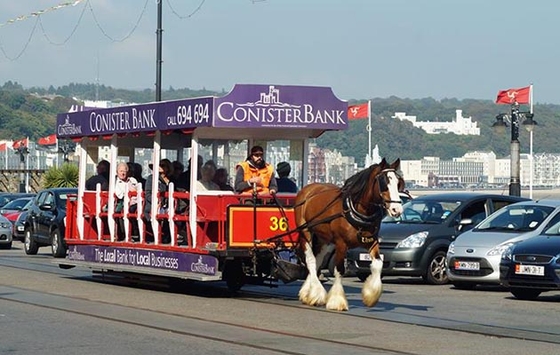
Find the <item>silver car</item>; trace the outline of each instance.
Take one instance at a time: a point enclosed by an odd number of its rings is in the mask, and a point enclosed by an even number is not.
[[[504,207],[489,216],[474,228],[458,236],[449,247],[446,258],[446,269],[449,280],[457,289],[472,289],[478,284],[500,284],[500,260],[502,252],[513,244],[540,234],[551,218],[560,212],[560,200],[542,200],[538,201],[523,201]]]
[[[6,249],[10,249],[12,246],[13,237],[12,232],[12,224],[7,218],[2,215],[0,215],[0,248]]]

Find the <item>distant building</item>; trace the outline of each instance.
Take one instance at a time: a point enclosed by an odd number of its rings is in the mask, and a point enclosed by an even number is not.
[[[462,110],[458,109],[456,112],[456,116],[452,122],[422,121],[417,121],[415,116],[409,116],[404,112],[395,112],[395,115],[391,118],[397,118],[402,121],[408,121],[412,123],[414,127],[421,128],[429,134],[452,133],[459,135],[480,135],[480,129],[477,125],[477,122],[473,122],[471,117],[462,117]]]

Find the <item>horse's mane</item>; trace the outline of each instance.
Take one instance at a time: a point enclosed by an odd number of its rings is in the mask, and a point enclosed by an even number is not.
[[[371,173],[381,165],[379,164],[374,164],[369,167],[355,174],[347,179],[341,189],[343,196],[349,196],[353,199],[358,198],[369,188],[368,184]]]

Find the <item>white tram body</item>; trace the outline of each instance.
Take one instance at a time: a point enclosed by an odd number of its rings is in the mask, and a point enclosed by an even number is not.
[[[125,194],[123,212],[115,211],[115,179],[110,179],[108,191],[89,191],[85,189],[88,162],[97,164],[99,148],[104,147],[109,150],[110,176],[115,177],[118,162],[135,162],[140,150],[151,150],[151,164],[157,168],[163,156],[173,156],[183,162],[204,152],[208,158],[227,168],[230,176],[235,176],[234,166],[242,160],[231,158],[231,151],[242,150],[246,158],[252,145],[256,144],[265,147],[265,161],[270,147],[280,143],[287,149],[291,161],[302,162],[297,179],[300,187],[308,181],[309,140],[329,130],[347,129],[347,102],[337,98],[329,87],[238,84],[224,97],[203,97],[99,109],[94,108],[76,112],[59,114],[57,118],[57,135],[59,139],[71,139],[76,142],[79,159],[79,183],[77,196],[68,202],[65,237],[67,257],[58,261],[61,267],[82,266],[106,272],[123,272],[155,275],[204,281],[226,280],[231,288],[238,288],[252,276],[258,280],[276,278],[271,250],[288,249],[297,241],[298,234],[293,218],[294,194],[261,195],[239,194],[227,191],[197,191],[198,165],[192,163],[189,192],[178,191],[171,182],[165,196],[158,193],[157,179],[153,179],[151,201],[166,197],[169,202],[167,211],[158,211],[157,203],[152,204],[149,220],[143,213],[146,196],[142,190]],[[124,222],[125,238],[121,241],[116,239],[117,221]],[[164,222],[169,225],[170,243],[163,243],[161,230]],[[179,213],[175,208],[180,200],[188,202],[188,209]],[[128,212],[131,199],[136,199],[138,206],[135,212]],[[146,231],[147,223],[154,232],[153,240],[148,241]],[[138,224],[137,237],[132,235],[132,223]]]

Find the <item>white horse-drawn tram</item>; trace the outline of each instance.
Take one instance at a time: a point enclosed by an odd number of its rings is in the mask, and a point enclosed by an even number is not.
[[[65,236],[67,256],[58,262],[62,268],[81,266],[105,273],[154,275],[202,281],[225,280],[229,288],[236,290],[246,283],[273,283],[278,280],[289,282],[309,275],[299,295],[302,302],[313,305],[327,304],[325,291],[317,280],[317,267],[312,245],[311,234],[324,238],[320,244],[336,244],[339,264],[343,261],[346,246],[364,245],[370,248],[374,260],[370,285],[368,305],[374,305],[381,293],[381,265],[376,240],[380,219],[387,212],[397,216],[401,212],[396,185],[401,181],[395,173],[399,162],[376,164],[352,179],[347,189],[328,184],[308,184],[309,140],[329,130],[347,129],[347,102],[337,99],[329,87],[253,85],[236,85],[231,92],[222,97],[204,97],[101,109],[93,109],[57,115],[57,135],[59,139],[71,139],[76,142],[79,159],[79,183],[77,196],[68,202]],[[295,176],[303,190],[299,193],[262,193],[255,189],[244,193],[202,189],[197,183],[200,166],[193,162],[190,166],[190,185],[181,190],[172,181],[162,192],[155,177],[147,187],[126,192],[121,202],[116,195],[117,162],[135,162],[141,153],[150,152],[151,172],[157,175],[162,158],[183,161],[203,155],[205,159],[227,168],[230,176],[235,176],[236,165],[249,156],[250,148],[257,145],[264,148],[265,161],[273,161],[273,147],[281,147],[285,155],[298,166]],[[100,161],[99,152],[102,147],[108,152],[110,165],[108,188],[86,189],[86,180],[92,172],[86,168]],[[295,247],[303,236],[300,262],[295,261]],[[348,306],[343,300],[328,308],[344,310]],[[338,273],[335,290],[341,291],[341,282]]]

